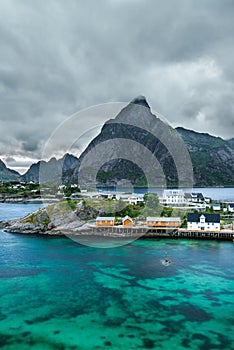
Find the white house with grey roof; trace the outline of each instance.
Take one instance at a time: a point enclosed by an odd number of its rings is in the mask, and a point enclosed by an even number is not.
[[[187,229],[195,230],[199,230],[214,231],[220,230],[220,215],[218,214],[210,214],[202,213],[204,214],[194,213],[188,213],[187,220]]]
[[[230,212],[234,212],[234,203],[230,203],[229,205],[228,203],[228,211]]]

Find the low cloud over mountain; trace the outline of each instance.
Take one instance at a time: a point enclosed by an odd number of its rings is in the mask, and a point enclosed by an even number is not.
[[[160,1],[91,1],[84,2],[72,1],[21,2],[14,0],[3,0],[0,5],[1,21],[0,28],[1,50],[0,62],[1,100],[0,157],[7,156],[41,159],[41,148],[55,128],[71,114],[91,105],[113,101],[127,101],[142,92],[147,96],[153,109],[166,116],[173,126],[179,126],[228,138],[233,138],[234,115],[234,73],[233,64],[234,50],[233,41],[234,23],[233,19],[234,1],[207,0],[199,3],[195,0],[178,0],[175,7],[170,2]]]

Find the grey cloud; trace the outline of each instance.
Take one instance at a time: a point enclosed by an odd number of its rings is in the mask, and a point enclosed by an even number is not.
[[[22,174],[26,172],[26,171],[30,166],[32,163],[36,162],[36,159],[17,159],[10,157],[3,157],[3,159],[2,159],[7,166],[7,167],[12,168]]]
[[[41,148],[55,128],[70,115],[80,109],[91,105],[113,101],[127,101],[140,94],[146,95],[153,109],[165,115],[174,126],[179,125],[201,131],[208,132],[227,138],[233,137],[233,116],[234,108],[233,99],[234,77],[233,61],[234,3],[229,0],[206,0],[199,3],[194,0],[178,0],[176,4],[162,0],[134,1],[62,1],[49,0],[45,3],[38,1],[27,1],[5,0],[0,3],[1,20],[0,29],[1,50],[0,63],[0,117],[1,121],[0,138],[1,153],[13,156],[16,154],[40,158]]]
[[[37,150],[38,148],[38,144],[37,140],[28,139],[27,141],[23,141],[22,144],[23,150],[32,152]]]
[[[17,167],[21,168],[23,167],[27,167],[32,163],[32,159],[25,160],[23,159],[16,159],[12,157],[8,157],[4,158],[4,163],[5,161],[7,165],[11,167]]]
[[[5,160],[8,164],[12,164],[13,162],[13,165],[16,161],[15,158],[11,157],[6,157]]]

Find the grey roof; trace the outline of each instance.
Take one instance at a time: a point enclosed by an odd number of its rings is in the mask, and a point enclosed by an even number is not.
[[[205,217],[205,221],[209,223],[220,223],[220,214],[210,214],[202,213],[204,214],[196,213],[188,213],[187,217],[187,221],[190,222],[200,222],[200,218],[203,214]]]
[[[198,198],[203,199],[204,198],[202,193],[192,193],[192,196],[196,196]]]

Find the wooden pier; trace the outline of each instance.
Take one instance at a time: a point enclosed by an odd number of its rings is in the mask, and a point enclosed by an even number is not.
[[[128,227],[120,225],[110,226],[105,226],[99,227],[95,225],[87,224],[88,229],[94,235],[100,236],[117,237],[140,237],[145,238],[149,237],[162,238],[173,238],[178,239],[182,238],[191,239],[198,239],[225,240],[234,241],[234,230],[207,231],[209,230],[192,230],[180,228],[157,228],[145,226],[134,226]]]
[[[233,241],[234,239],[234,231],[232,230],[221,230],[217,231],[199,230],[193,230],[183,229],[179,229],[177,235],[178,238],[187,238],[206,239],[225,240],[229,240]]]

